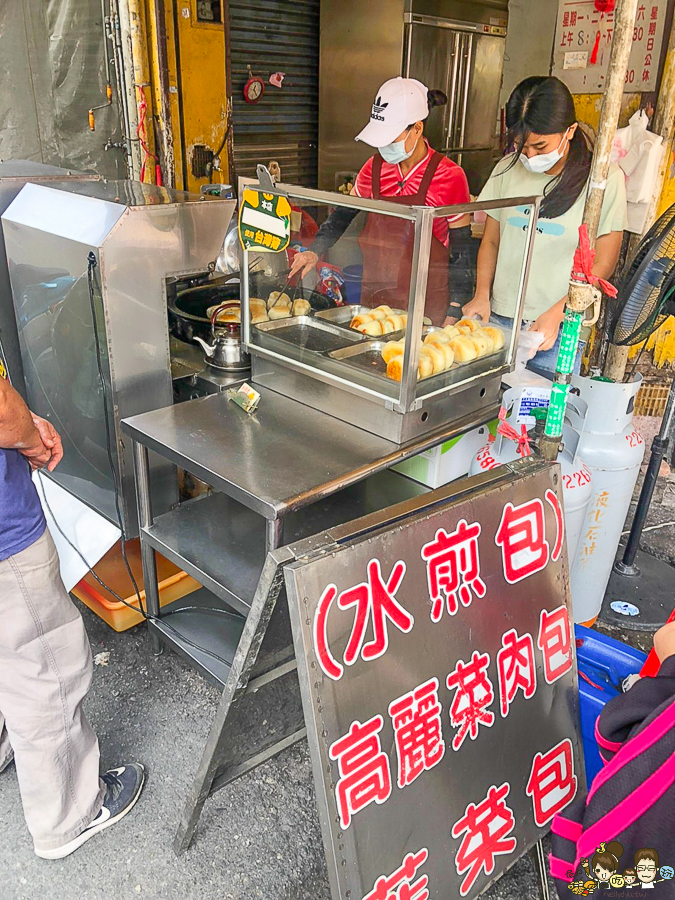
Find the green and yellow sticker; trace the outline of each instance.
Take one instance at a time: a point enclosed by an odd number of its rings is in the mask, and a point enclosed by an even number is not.
[[[243,193],[239,219],[239,234],[242,247],[247,250],[253,249],[262,252],[280,252],[286,249],[290,241],[290,229],[291,207],[287,198],[247,188]]]

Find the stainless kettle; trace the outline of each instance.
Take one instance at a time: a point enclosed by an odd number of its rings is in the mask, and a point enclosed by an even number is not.
[[[215,368],[226,371],[244,371],[250,368],[250,355],[243,350],[240,338],[240,328],[238,323],[220,323],[217,329],[215,325],[218,314],[229,304],[224,304],[215,310],[211,318],[211,327],[212,343],[209,344],[201,338],[195,335],[194,340],[198,342],[204,351],[207,364]]]

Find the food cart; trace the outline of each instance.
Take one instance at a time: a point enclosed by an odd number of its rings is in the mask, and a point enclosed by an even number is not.
[[[322,222],[338,203],[362,216],[395,217],[407,223],[405,243],[396,229],[400,255],[412,252],[409,283],[402,285],[394,271],[385,285],[362,285],[362,309],[312,304],[311,290],[285,285],[283,272],[271,297],[251,297],[245,249],[241,293],[241,339],[253,362],[249,382],[260,395],[259,407],[250,415],[221,392],[126,419],[122,430],[132,438],[149,627],[153,642],[174,648],[224,691],[176,836],[177,853],[189,846],[204,802],[215,792],[305,736],[325,738],[310,712],[329,683],[303,643],[315,612],[302,608],[319,600],[295,586],[285,601],[289,564],[339,558],[338,549],[368,534],[386,534],[411,516],[420,522],[456,520],[457,504],[490,506],[495,495],[524,497],[523,478],[547,496],[546,528],[556,527],[555,556],[538,593],[536,616],[569,601],[562,533],[557,469],[528,460],[434,492],[390,470],[395,464],[495,417],[503,375],[514,366],[518,329],[504,333],[503,344],[446,365],[433,353],[431,370],[421,364],[433,336],[444,330],[425,321],[424,309],[432,229],[436,218],[502,206],[532,208],[518,294],[514,299],[513,317],[520,320],[540,198],[524,198],[459,208],[423,209],[269,183],[261,187],[260,198],[281,196]],[[153,515],[148,454],[158,455],[210,486],[206,492],[158,516]],[[160,610],[154,555],[157,550],[201,582],[203,589]],[[565,684],[544,699],[548,721],[559,740],[568,740],[578,770],[578,745],[569,698],[574,673],[565,665]],[[367,892],[369,876],[341,845],[340,830],[326,825],[324,836],[335,866],[335,848],[350,867],[348,881],[331,876],[335,896],[356,896],[349,884]],[[530,814],[515,858],[531,848],[537,855],[542,891],[546,882],[539,839],[544,832]],[[504,591],[495,589],[477,613],[489,632]],[[339,251],[346,260],[358,252],[358,228],[346,233]],[[393,342],[400,362],[396,378],[382,352]],[[288,312],[270,313],[287,288]],[[481,891],[505,866],[478,878]],[[380,299],[386,317],[373,320],[372,311]],[[503,579],[491,556],[490,577]],[[381,570],[392,571],[385,551]],[[308,303],[293,310],[298,295]],[[320,776],[334,786],[334,774]],[[316,759],[325,751],[313,745]]]

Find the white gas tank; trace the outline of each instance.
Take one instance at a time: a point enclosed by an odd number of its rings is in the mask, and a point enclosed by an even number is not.
[[[570,418],[573,414],[576,422],[582,422],[586,414],[586,404],[573,395],[568,406],[566,421],[563,430],[563,448],[557,460],[561,466],[567,549],[570,566],[576,554],[592,493],[592,477],[589,468],[578,452],[579,434],[570,426]],[[472,462],[469,474],[476,474],[520,458],[516,442],[499,435],[480,449]],[[529,434],[533,437],[534,426],[530,403],[523,403],[523,388],[514,388],[505,392],[502,402],[507,411],[507,421],[519,432],[522,423],[526,424]],[[550,388],[547,393],[550,398]]]
[[[644,454],[645,448],[643,439],[633,424],[634,401],[641,384],[641,376],[637,375],[630,383],[614,383],[592,378],[572,377],[572,387],[587,404],[588,412],[583,430],[580,434],[579,452],[592,472],[592,495],[584,523],[582,537],[571,567],[571,588],[576,622],[593,622],[599,614]]]

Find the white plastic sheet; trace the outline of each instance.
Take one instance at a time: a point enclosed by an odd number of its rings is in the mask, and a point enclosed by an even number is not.
[[[49,478],[36,472],[33,477],[45,514],[48,526],[59,555],[61,576],[67,591],[71,590],[87,572],[89,567],[93,567],[122,536],[119,529],[61,487]],[[88,567],[69,544],[68,540],[76,546],[87,562]]]
[[[98,174],[111,178],[123,178],[127,176],[123,152],[118,149],[104,150],[105,141],[118,142],[121,138],[120,119],[116,99],[112,106],[96,111],[96,131],[90,132],[88,124],[88,109],[107,103],[101,0],[0,0],[0,159],[25,159]]]

